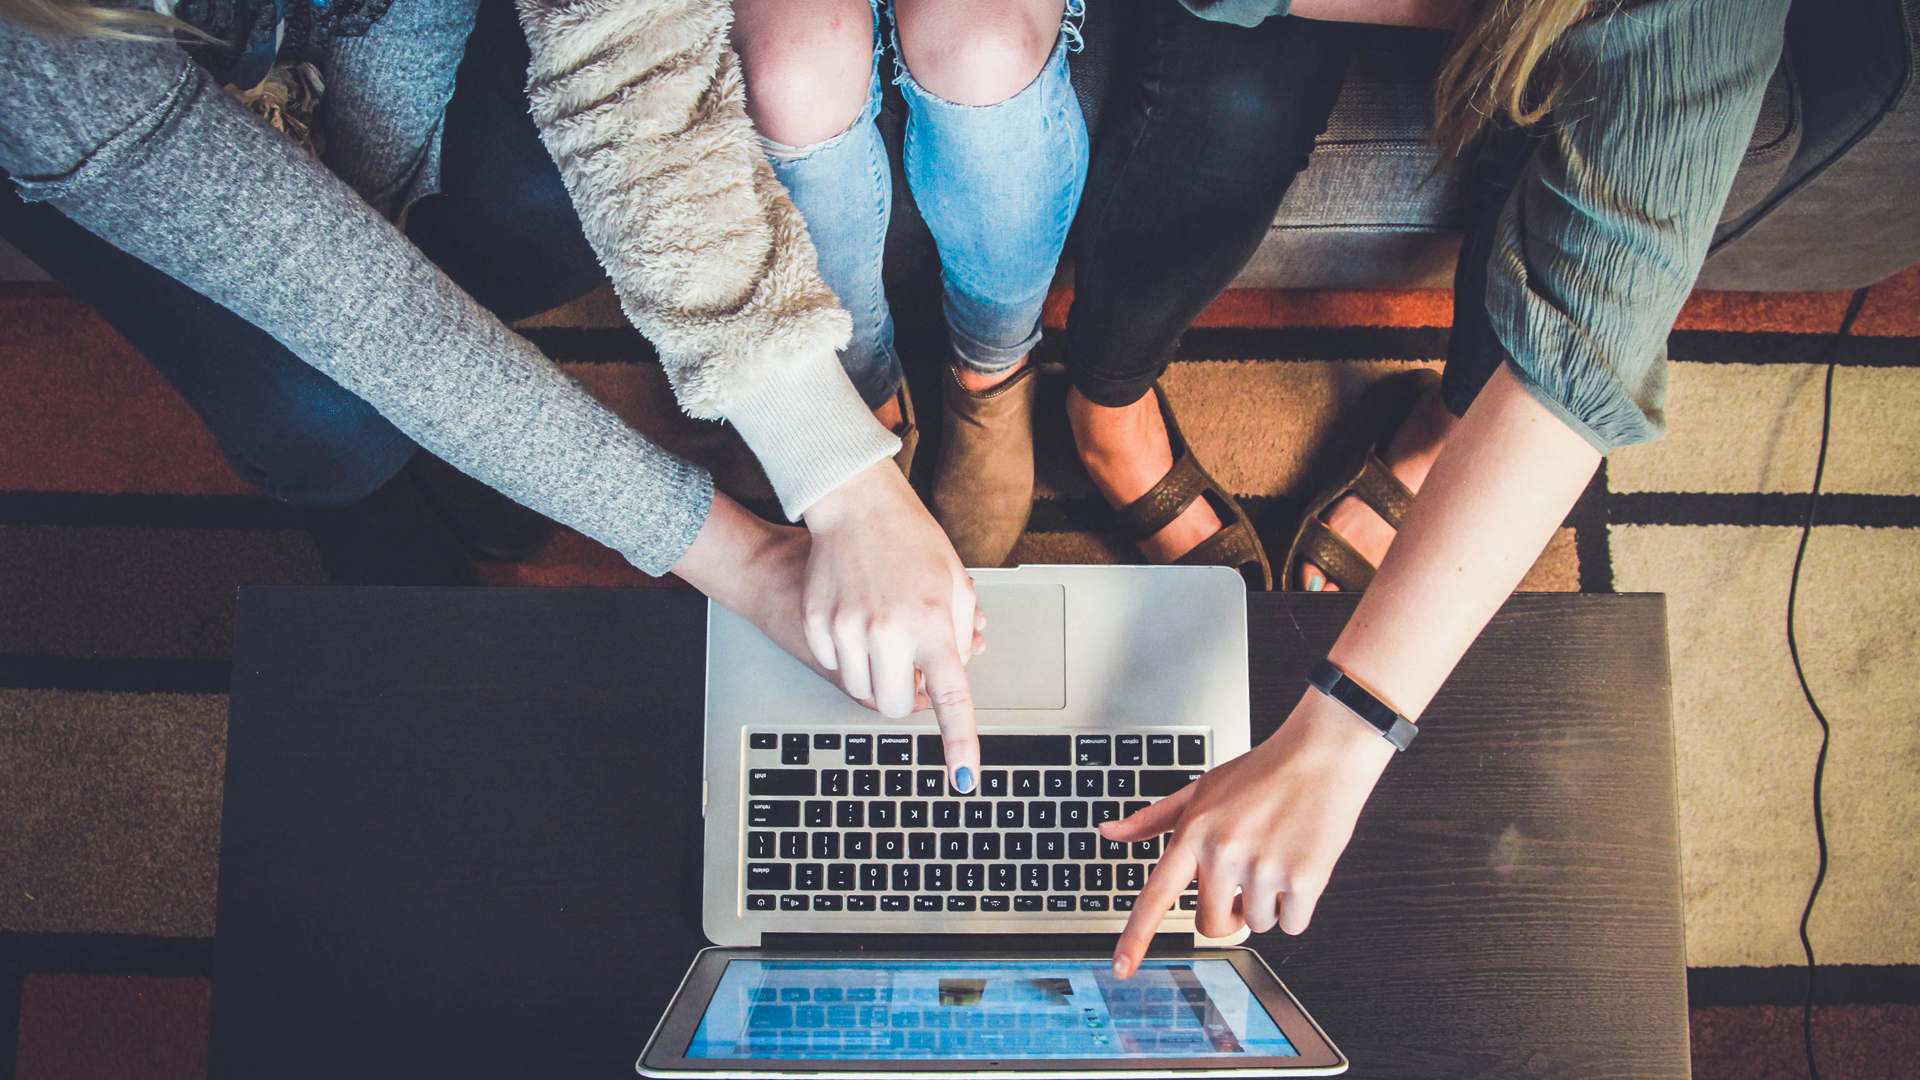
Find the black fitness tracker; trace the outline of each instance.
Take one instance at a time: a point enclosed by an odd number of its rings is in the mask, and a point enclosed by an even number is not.
[[[1418,733],[1417,727],[1355,682],[1330,660],[1323,658],[1315,663],[1308,676],[1311,685],[1378,729],[1386,740],[1398,751],[1405,751]]]

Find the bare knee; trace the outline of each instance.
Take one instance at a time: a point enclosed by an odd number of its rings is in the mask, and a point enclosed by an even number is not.
[[[806,146],[829,139],[850,127],[865,108],[870,88],[874,47],[871,9],[865,0],[734,0],[733,46],[741,59],[746,82],[747,112],[762,136],[790,146]]]
[[[928,92],[958,104],[978,106],[997,104],[1016,95],[1033,82],[1050,58],[1058,36],[1064,5],[1062,0],[905,0],[897,8],[902,57],[917,82]]]

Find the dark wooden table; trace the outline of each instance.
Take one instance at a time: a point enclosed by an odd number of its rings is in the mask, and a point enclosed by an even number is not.
[[[701,687],[704,600],[684,590],[248,588],[241,593],[228,749],[211,1043],[213,1080],[307,1077],[624,1077],[699,946]],[[1307,935],[1253,942],[1352,1058],[1354,1077],[1687,1077],[1689,1052],[1663,598],[1533,594],[1511,600],[1432,706],[1426,735],[1388,771]],[[1252,598],[1254,739],[1281,720],[1352,607],[1348,596],[1284,594]]]

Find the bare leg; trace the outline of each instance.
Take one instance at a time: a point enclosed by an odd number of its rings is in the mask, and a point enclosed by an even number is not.
[[[747,111],[760,135],[789,146],[810,146],[844,132],[859,117],[867,101],[874,45],[873,18],[866,0],[735,0],[732,43],[741,60],[747,86]]]
[[[903,60],[919,84],[929,92],[956,104],[975,106],[993,105],[1011,98],[1032,83],[1052,54],[1065,10],[1065,0],[898,0],[895,8]]]
[[[1076,388],[1069,392],[1067,410],[1081,458],[1095,484],[1110,504],[1121,508],[1144,495],[1174,466],[1169,437],[1154,396],[1150,393],[1128,406],[1110,409],[1087,400]],[[1198,499],[1159,532],[1139,542],[1141,550],[1153,563],[1170,563],[1222,528],[1223,523],[1204,499]]]

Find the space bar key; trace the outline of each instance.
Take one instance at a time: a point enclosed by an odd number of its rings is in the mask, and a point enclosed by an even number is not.
[[[1047,765],[1073,765],[1071,737],[1067,735],[1037,735],[981,734],[979,738],[982,765],[987,766]]]

